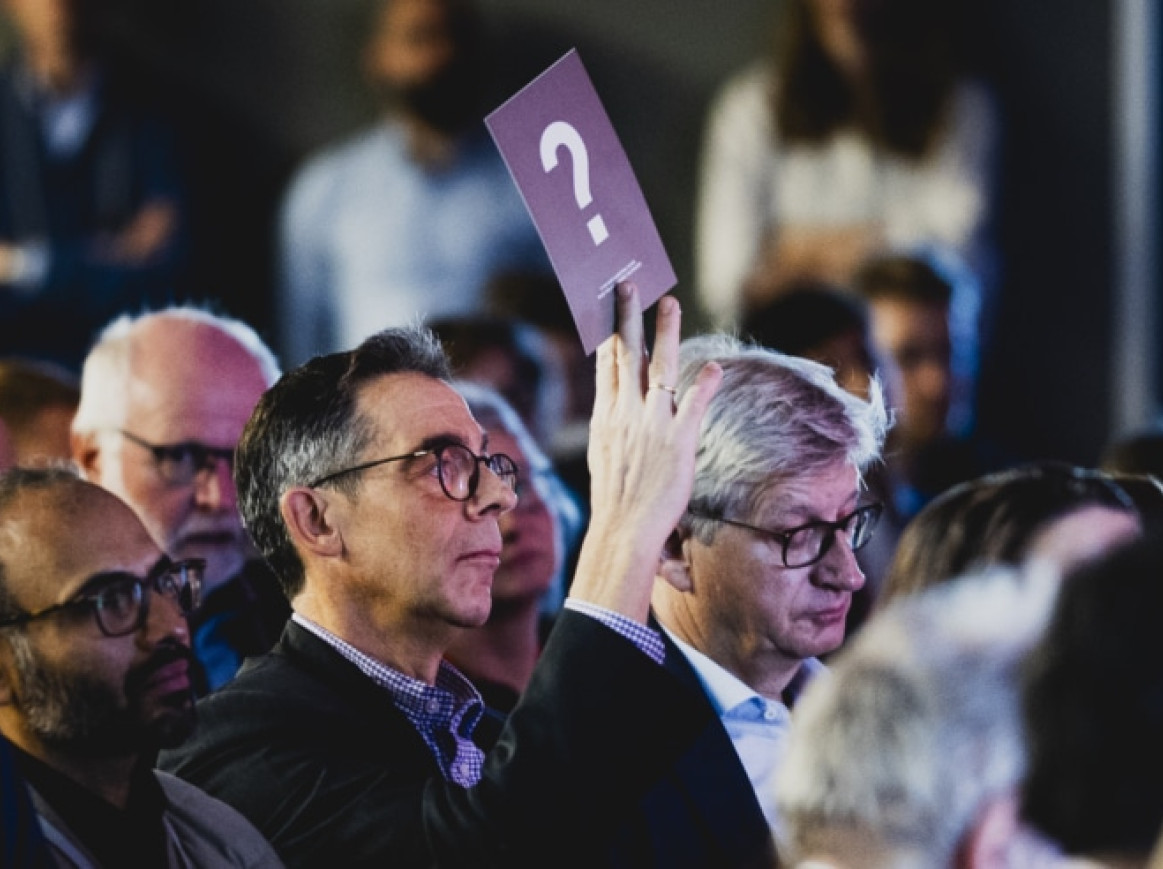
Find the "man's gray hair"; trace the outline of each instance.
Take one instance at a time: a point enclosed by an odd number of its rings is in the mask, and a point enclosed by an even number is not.
[[[724,371],[722,383],[710,404],[702,425],[690,509],[714,516],[744,518],[754,511],[759,499],[774,486],[823,471],[843,461],[862,473],[879,458],[889,420],[879,382],[872,380],[867,401],[850,394],[836,383],[832,369],[813,361],[780,353],[722,334],[697,337],[684,341],[680,350],[679,399],[689,389],[706,361],[717,361]],[[683,518],[683,529],[705,543],[712,543],[717,523],[689,514]]]
[[[776,786],[781,844],[793,856],[810,854],[829,832],[848,831],[870,836],[892,853],[912,855],[924,867],[952,866],[955,850],[972,826],[986,799],[1005,794],[1019,782],[1025,763],[1020,705],[1020,667],[1047,622],[1059,578],[1043,566],[1019,572],[1008,567],[961,579],[900,600],[870,621],[840,657],[829,677],[815,680],[796,707],[788,748]]]
[[[133,339],[144,325],[163,319],[208,326],[235,340],[256,362],[268,387],[278,380],[281,372],[275,355],[251,326],[239,320],[190,305],[178,305],[135,315],[124,314],[111,321],[100,333],[85,359],[82,370],[80,403],[72,424],[73,431],[83,433],[122,426],[128,409],[126,399],[132,371]]]

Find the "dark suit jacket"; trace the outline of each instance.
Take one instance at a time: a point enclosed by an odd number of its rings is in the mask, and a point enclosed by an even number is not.
[[[234,681],[198,703],[199,725],[195,736],[179,749],[162,754],[161,765],[242,811],[272,842],[288,866],[448,866],[603,865],[616,829],[636,812],[650,790],[717,721],[703,695],[682,684],[620,636],[586,616],[566,610],[552,634],[529,686],[489,754],[481,783],[467,790],[444,782],[428,747],[383,691],[327,645],[292,622],[271,654],[248,661]]]
[[[688,660],[663,631],[666,654],[665,669],[698,695],[708,714],[701,732],[680,758],[651,788],[634,814],[625,820],[608,866],[645,867],[724,869],[738,867],[771,869],[776,861],[772,836],[752,786],[727,733]]]

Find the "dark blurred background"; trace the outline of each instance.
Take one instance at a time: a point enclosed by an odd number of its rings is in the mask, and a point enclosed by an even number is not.
[[[1110,437],[1154,419],[1157,275],[1143,273],[1156,241],[1150,220],[1129,228],[1116,216],[1131,205],[1120,192],[1120,65],[1127,58],[1125,15],[1151,10],[1149,0],[958,0],[963,50],[998,93],[1004,128],[1001,204],[1002,284],[995,349],[984,365],[979,414],[980,429],[1016,456],[1060,458],[1092,465]],[[367,0],[105,0],[110,31],[126,64],[164,102],[180,132],[183,156],[192,175],[191,206],[196,257],[186,293],[217,299],[272,338],[274,215],[289,175],[307,154],[372,120],[376,112],[359,76],[358,53],[365,26]],[[577,47],[623,140],[678,273],[685,310],[694,314],[691,255],[696,169],[706,107],[713,92],[731,74],[767,50],[777,3],[772,0],[659,0],[563,2],[559,0],[480,0],[501,74],[493,103],[501,101],[570,47]],[[1149,99],[1135,97],[1135,112],[1152,135],[1156,122]],[[1128,261],[1139,280],[1139,298],[1119,294]],[[1139,183],[1134,192],[1153,210],[1157,190]],[[1154,46],[1158,33],[1133,31]],[[703,323],[688,315],[688,332]],[[1155,85],[1150,65],[1144,80]]]

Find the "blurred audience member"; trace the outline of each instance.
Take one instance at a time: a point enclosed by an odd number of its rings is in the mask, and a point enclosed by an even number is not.
[[[835,0],[788,0],[774,58],[745,71],[726,85],[712,106],[707,127],[697,218],[698,287],[704,306],[722,326],[734,323],[746,309],[770,298],[791,281],[810,278],[846,284],[865,257],[882,248],[925,243],[947,245],[963,253],[978,273],[987,273],[992,247],[990,221],[997,126],[992,100],[980,86],[965,79],[957,65],[950,24],[950,4],[925,0],[842,2]]]
[[[1022,798],[1022,814],[1033,825],[1061,844],[1068,854],[1086,858],[1090,867],[1144,867],[1163,826],[1163,755],[1157,742],[1163,730],[1163,638],[1158,625],[1163,606],[1163,541],[1155,538],[1122,549],[1083,567],[1065,580],[1048,629],[1028,663],[1025,683],[1025,706],[1030,762]]]
[[[872,537],[881,510],[862,493],[861,475],[879,456],[887,418],[878,386],[872,384],[867,402],[842,390],[826,366],[719,336],[687,339],[680,351],[679,401],[705,363],[714,360],[724,372],[702,427],[689,506],[663,551],[651,603],[667,644],[666,666],[680,679],[704,692],[717,720],[700,742],[700,771],[691,771],[681,784],[690,794],[695,822],[725,837],[729,815],[739,861],[700,862],[691,856],[689,865],[755,865],[758,844],[769,843],[765,828],[775,821],[773,781],[779,776],[784,744],[797,698],[825,669],[818,658],[841,645],[852,594],[865,583],[854,554]]]
[[[869,622],[860,636],[839,656],[830,677],[810,685],[797,709],[783,771],[774,789],[783,823],[781,842],[789,866],[846,869],[993,869],[1047,865],[1054,852],[1018,825],[1017,795],[1025,760],[1020,701],[1020,666],[1046,621],[1055,584],[1052,576],[1001,571],[967,578],[897,602]]]
[[[267,566],[257,558],[240,519],[232,470],[237,441],[260,396],[280,375],[275,357],[248,325],[195,308],[180,307],[114,321],[101,334],[84,363],[81,402],[73,424],[73,456],[85,477],[123,498],[134,509],[159,546],[173,558],[200,558],[206,560],[204,603],[192,616],[193,646],[206,673],[200,691],[217,688],[233,676],[244,657],[265,652],[278,639],[290,608]]]
[[[897,487],[894,500],[904,517],[911,517],[929,500],[952,485],[996,469],[1001,459],[990,455],[982,442],[968,434],[972,417],[972,388],[975,366],[973,317],[959,323],[954,307],[962,283],[954,263],[918,254],[888,254],[868,260],[853,279],[854,288],[868,302],[873,338],[890,381],[898,385],[893,428],[887,452]]]
[[[872,379],[880,369],[892,377],[895,368],[880,366],[870,335],[867,308],[862,300],[827,284],[816,282],[801,282],[786,292],[750,311],[743,320],[741,331],[747,337],[773,350],[814,360],[833,368],[838,384],[857,397],[867,399]],[[866,469],[862,477],[870,496],[885,506],[875,535],[856,557],[867,580],[864,586],[854,593],[847,621],[846,637],[853,635],[866,618],[881,586],[904,523],[896,511],[891,467],[879,461]],[[891,382],[886,384],[885,395],[890,404],[895,403],[900,386]]]
[[[495,391],[468,382],[455,384],[473,416],[488,434],[489,452],[506,454],[517,464],[517,507],[499,517],[503,546],[500,563],[492,582],[492,606],[486,623],[455,638],[445,656],[473,682],[489,708],[508,713],[527,685],[552,619],[564,600],[565,580],[563,571],[567,546],[581,529],[580,509],[553,472],[552,466],[513,409]]]
[[[549,270],[548,259],[515,187],[483,125],[482,87],[486,73],[481,25],[473,0],[382,0],[376,4],[364,60],[365,75],[385,105],[385,121],[309,161],[292,182],[283,210],[281,229],[282,280],[280,306],[282,352],[289,362],[298,363],[314,354],[352,346],[378,329],[412,322],[418,316],[433,318],[482,311],[486,283],[495,272],[510,270]]]
[[[1150,474],[1163,480],[1163,429],[1154,427],[1135,432],[1112,440],[1103,451],[1100,465],[1104,470],[1140,474]]]
[[[78,404],[80,392],[75,375],[50,363],[20,359],[0,359],[0,421],[7,428],[11,465],[27,466],[71,459],[70,426]]]
[[[504,273],[494,276],[487,288],[488,308],[499,316],[526,321],[539,329],[555,352],[565,385],[564,414],[557,421],[548,440],[543,442],[560,474],[575,492],[586,493],[589,489],[586,461],[590,416],[593,409],[596,354],[586,354],[566,299],[559,283],[553,274],[523,273]]]
[[[201,561],[173,561],[160,551],[134,513],[115,496],[63,469],[17,469],[0,476],[0,734],[12,743],[15,765],[32,790],[33,806],[58,867],[278,867],[282,865],[261,835],[234,810],[180,780],[152,768],[158,749],[182,743],[194,727],[194,700],[191,688],[188,613],[199,597]]]
[[[88,0],[3,0],[0,8],[12,24],[19,44],[13,61],[0,73],[0,352],[48,359],[76,368],[96,329],[117,313],[168,294],[186,248],[186,225],[170,134],[150,112],[130,83],[104,55],[98,34],[103,4]]]
[[[1100,468],[1114,475],[1135,501],[1146,524],[1153,530],[1163,530],[1163,507],[1158,494],[1163,486],[1163,429],[1153,427],[1112,440],[1103,452],[1100,462]]]
[[[440,340],[458,378],[490,387],[499,392],[518,414],[539,445],[548,443],[564,412],[564,392],[562,376],[555,353],[540,329],[518,319],[479,315],[435,319],[428,324]]]
[[[798,283],[776,298],[749,311],[743,319],[740,329],[743,335],[766,347],[791,355],[809,358],[833,368],[838,384],[853,394],[867,399],[870,380],[879,368],[871,337],[868,312],[863,302],[835,286],[820,282],[806,281]],[[889,401],[894,398],[890,390]]]
[[[1163,532],[1163,482],[1158,477],[1146,474],[1136,474],[1113,471],[1108,471],[1109,475],[1130,498],[1139,514],[1145,533],[1152,534]]]
[[[1033,558],[1048,560],[1063,571],[1140,535],[1141,523],[1132,499],[1108,474],[1059,463],[1044,463],[993,474],[958,485],[931,501],[905,528],[877,605],[989,565],[1016,565]]]

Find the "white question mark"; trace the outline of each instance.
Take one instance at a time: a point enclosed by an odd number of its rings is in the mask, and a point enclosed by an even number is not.
[[[540,155],[544,171],[548,173],[558,166],[557,150],[564,146],[570,153],[572,160],[574,195],[579,209],[583,210],[592,203],[592,197],[589,179],[589,156],[582,137],[574,127],[565,121],[555,121],[548,125],[543,132],[540,141]],[[602,217],[598,215],[589,220],[586,224],[594,244],[599,245],[608,238],[609,233]]]

